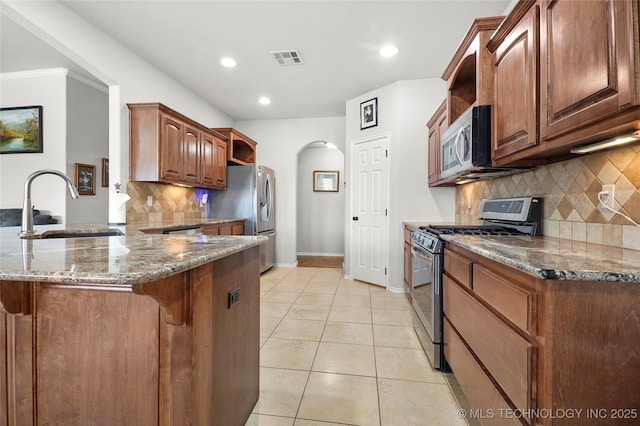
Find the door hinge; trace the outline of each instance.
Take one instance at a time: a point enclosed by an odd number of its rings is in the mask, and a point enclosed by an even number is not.
[[[387,274],[387,267],[385,267],[385,277]]]

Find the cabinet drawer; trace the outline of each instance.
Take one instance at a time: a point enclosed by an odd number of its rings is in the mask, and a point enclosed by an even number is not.
[[[531,334],[535,334],[536,306],[536,294],[517,287],[502,278],[483,268],[477,265],[473,265],[473,290],[477,294],[485,301],[517,326]]]
[[[244,235],[244,225],[242,224],[236,224],[232,225],[232,235]]]
[[[446,249],[445,248],[444,259],[444,271],[448,274],[456,279],[460,283],[470,288],[471,288],[472,267],[472,263],[468,260]]]
[[[532,397],[533,381],[535,377],[533,370],[533,360],[535,347],[482,305],[447,276],[444,276],[444,309],[445,315],[477,357],[517,408],[524,410],[532,408]]]
[[[202,233],[205,235],[219,235],[219,227],[216,225],[212,225],[214,226],[201,226]]]
[[[500,413],[512,412],[511,408],[472,355],[446,318],[444,324],[444,351],[445,357],[470,404],[474,410],[481,410],[482,414],[494,413],[493,419],[483,419],[483,424],[500,425],[522,425],[519,420],[510,416],[500,415]]]

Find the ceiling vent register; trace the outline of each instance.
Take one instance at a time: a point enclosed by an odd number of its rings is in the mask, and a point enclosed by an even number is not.
[[[274,57],[278,64],[283,65],[302,65],[302,59],[298,50],[281,50],[279,51],[272,51],[270,52]]]

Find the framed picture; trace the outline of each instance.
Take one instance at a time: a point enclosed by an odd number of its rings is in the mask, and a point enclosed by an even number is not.
[[[314,192],[339,192],[339,171],[325,171],[317,170],[313,172],[313,188]]]
[[[378,117],[377,98],[373,98],[360,104],[360,126],[361,130],[366,128],[373,127],[377,126],[378,122],[377,117]]]
[[[75,183],[77,188],[80,195],[95,195],[95,171],[96,167],[93,165],[83,164],[79,163],[75,163]]]
[[[109,159],[107,158],[102,158],[102,181],[101,186],[104,187],[108,187],[109,185]]]
[[[29,153],[43,153],[42,126],[42,106],[28,106],[24,107],[0,108],[0,154]]]

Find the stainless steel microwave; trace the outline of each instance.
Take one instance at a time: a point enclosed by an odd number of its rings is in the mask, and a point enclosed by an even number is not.
[[[471,107],[456,120],[444,133],[441,138],[441,174],[443,178],[454,176],[462,176],[473,171],[477,172],[484,167],[491,167],[491,107],[487,105]]]
[[[491,137],[491,105],[486,105],[470,107],[445,131],[441,138],[441,178],[454,177],[461,181],[488,179],[512,174],[533,168],[533,166],[503,167],[492,167],[491,150],[492,146]]]

